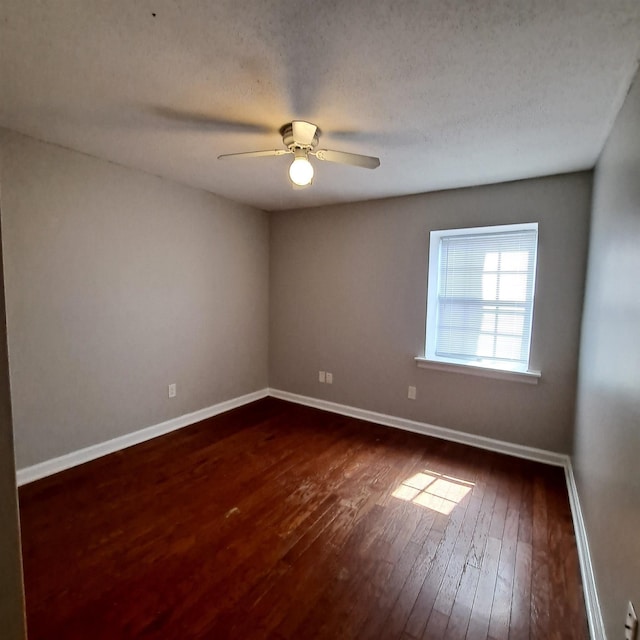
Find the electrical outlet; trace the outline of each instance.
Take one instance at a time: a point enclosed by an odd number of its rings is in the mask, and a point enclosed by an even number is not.
[[[176,385],[177,384],[173,383],[168,385],[168,398],[172,398],[176,397],[177,391]]]
[[[318,379],[320,383],[325,383],[326,375],[324,371],[319,371]]]
[[[637,635],[638,623],[638,619],[636,614],[632,603],[628,601],[627,613],[625,623],[625,640],[636,640]]]
[[[408,399],[416,400],[416,387],[414,386],[409,386],[408,389]]]
[[[326,383],[328,384],[332,384],[333,382],[333,374],[329,372],[326,372]]]

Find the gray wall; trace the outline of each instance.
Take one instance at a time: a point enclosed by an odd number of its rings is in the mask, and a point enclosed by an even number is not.
[[[15,441],[18,469],[268,386],[268,214],[175,183],[0,129],[0,147],[7,316]],[[167,399],[167,384],[177,382],[177,398]]]
[[[631,599],[640,613],[640,78],[637,77],[598,163],[595,173],[591,239],[582,332],[574,456],[574,465],[607,632],[610,639],[621,637],[627,601]]]
[[[1,242],[0,236],[0,629],[5,640],[20,640],[25,637],[24,605],[22,581],[16,483],[13,444],[9,374],[7,355],[7,336],[6,331]],[[0,191],[0,209],[2,195]]]
[[[586,257],[592,173],[590,172],[356,204],[271,214],[270,387],[521,444],[568,453],[572,443],[579,334]],[[542,381],[535,385],[416,368],[413,357],[423,354],[429,230],[510,223],[539,221],[539,259],[531,366],[542,371]],[[333,386],[318,383],[318,369],[334,373]],[[417,386],[417,401],[407,400],[407,385]]]

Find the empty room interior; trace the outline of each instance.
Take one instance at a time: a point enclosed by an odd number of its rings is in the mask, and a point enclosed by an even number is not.
[[[550,639],[639,640],[636,612],[640,607],[640,255],[640,2],[623,0],[549,2],[224,0],[82,0],[4,0],[0,9],[0,192],[4,336],[0,343],[0,634],[6,640],[134,639]]]

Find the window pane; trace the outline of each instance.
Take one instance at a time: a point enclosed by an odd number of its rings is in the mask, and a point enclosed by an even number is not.
[[[501,269],[505,271],[521,271],[526,272],[528,268],[529,256],[529,251],[506,251],[501,254]]]
[[[521,354],[522,338],[520,337],[497,336],[495,344],[496,348],[495,357],[503,359],[516,360],[520,360]]]
[[[494,313],[483,312],[482,316],[481,329],[482,332],[496,332],[496,324],[499,317]],[[502,320],[501,316],[499,319]]]
[[[505,301],[519,301],[523,302],[527,300],[527,274],[501,274],[500,277],[499,292],[498,299]]]
[[[497,252],[486,252],[484,258],[484,262],[483,269],[486,273],[486,271],[498,271],[498,263],[500,254]]]
[[[513,313],[511,314],[503,314],[499,316],[497,323],[497,332],[504,335],[504,334],[523,335],[524,325],[524,316],[521,314]]]
[[[495,341],[495,337],[492,335],[480,334],[477,339],[477,342],[475,355],[479,357],[488,358],[492,358],[494,355]]]
[[[483,293],[482,298],[485,300],[494,300],[498,299],[498,274],[489,274],[485,273],[482,275],[483,289]]]
[[[476,358],[477,342],[479,334],[467,331],[463,328],[449,328],[440,335],[438,340],[437,355],[445,357]]]

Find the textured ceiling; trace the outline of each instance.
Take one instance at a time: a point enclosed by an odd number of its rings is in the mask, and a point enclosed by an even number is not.
[[[640,2],[616,0],[482,1],[436,0],[3,0],[0,10],[0,124],[38,138],[160,175],[268,210],[361,200],[592,168],[633,77],[640,52]],[[293,191],[285,174],[291,156],[219,161],[218,154],[280,147],[279,127],[295,118],[317,123],[323,131],[320,146],[381,157],[381,168],[373,171],[315,161],[316,179],[309,189]]]

